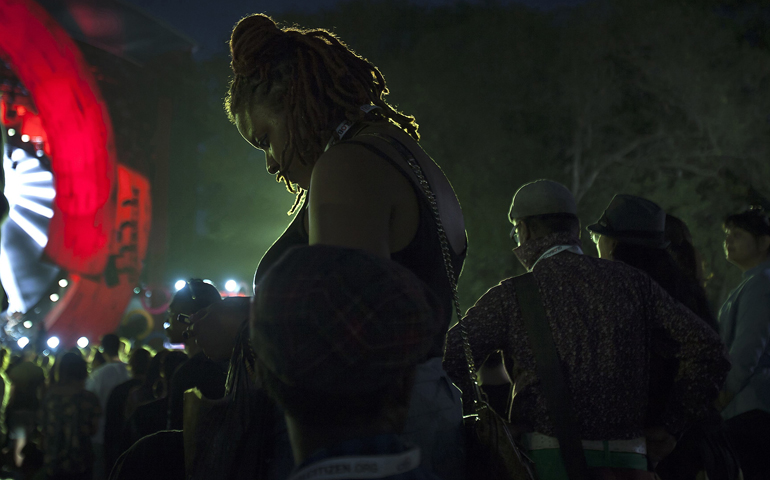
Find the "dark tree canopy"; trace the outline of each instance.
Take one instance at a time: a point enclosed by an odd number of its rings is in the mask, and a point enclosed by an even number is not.
[[[750,35],[757,21],[745,22],[741,13],[746,6],[675,0],[618,0],[590,2],[578,8],[543,12],[516,6],[489,4],[428,9],[403,2],[357,0],[311,16],[289,15],[279,20],[304,26],[330,28],[357,52],[381,68],[392,93],[388,101],[419,121],[423,148],[437,160],[455,186],[466,216],[470,244],[469,255],[460,283],[461,303],[466,309],[487,289],[503,278],[522,271],[512,254],[506,215],[512,194],[524,182],[548,177],[566,184],[578,198],[583,226],[596,219],[615,193],[645,195],[687,222],[706,262],[711,300],[716,304],[735,283],[739,273],[725,262],[722,247],[721,218],[747,205],[750,194],[770,192],[770,98],[763,94],[770,85],[770,49]],[[227,58],[211,60],[197,72],[198,96],[194,115],[197,152],[185,165],[200,172],[195,186],[197,207],[197,261],[206,270],[222,264],[232,265],[242,277],[248,277],[266,249],[289,221],[285,214],[294,199],[264,173],[262,157],[241,139],[220,108],[227,81]],[[587,237],[583,248],[588,254],[596,252]]]

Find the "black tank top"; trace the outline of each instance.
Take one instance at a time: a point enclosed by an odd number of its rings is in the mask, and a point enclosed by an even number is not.
[[[410,172],[373,145],[352,139],[345,142],[361,145],[385,160],[407,178],[412,186],[418,200],[419,216],[418,228],[412,241],[402,250],[391,253],[391,259],[409,269],[432,289],[442,305],[443,328],[438,332],[427,357],[443,357],[445,337],[454,311],[451,286],[447,277],[434,213],[425,195]],[[300,209],[291,223],[284,232],[268,250],[261,260],[255,274],[254,285],[255,289],[270,267],[277,262],[281,255],[293,246],[309,244],[309,238],[304,226],[304,219],[307,214],[307,202]],[[467,248],[459,255],[450,249],[450,255],[454,269],[456,282],[464,263]]]

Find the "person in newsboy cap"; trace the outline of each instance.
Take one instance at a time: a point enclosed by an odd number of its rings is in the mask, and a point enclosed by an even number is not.
[[[513,198],[508,215],[510,222],[514,225],[510,235],[519,247],[531,240],[557,232],[572,232],[578,239],[580,235],[580,224],[577,214],[577,207],[574,197],[570,191],[562,184],[551,180],[541,179],[524,185],[518,189]],[[527,265],[529,271],[534,265]],[[577,253],[579,249],[576,245],[574,249]]]
[[[411,272],[395,262],[359,250],[321,245],[292,248],[273,266],[259,285],[252,303],[251,322],[252,344],[256,353],[258,374],[269,396],[284,409],[295,459],[301,468],[294,475],[300,475],[320,458],[312,453],[322,450],[372,455],[384,452],[362,439],[351,452],[349,442],[345,448],[338,445],[352,439],[388,438],[398,455],[416,451],[402,446],[396,434],[402,429],[407,414],[416,365],[424,360],[440,325],[440,305],[428,287]],[[419,467],[419,456],[403,459],[408,471]]]

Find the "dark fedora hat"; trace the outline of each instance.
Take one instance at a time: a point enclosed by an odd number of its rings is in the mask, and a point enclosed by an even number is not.
[[[654,202],[641,197],[624,194],[617,194],[612,200],[598,221],[586,228],[591,232],[613,238],[623,243],[644,246],[654,248],[666,248],[670,243],[665,238],[665,228],[666,214],[664,210]]]

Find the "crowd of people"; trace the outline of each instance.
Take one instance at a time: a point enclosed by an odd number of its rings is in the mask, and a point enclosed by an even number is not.
[[[478,413],[477,389],[504,421],[523,454],[538,480],[617,479],[769,479],[770,355],[770,221],[766,211],[756,208],[728,216],[723,223],[726,259],[743,271],[743,278],[716,315],[705,295],[701,263],[686,224],[646,198],[618,193],[595,223],[583,228],[572,192],[553,180],[537,180],[516,190],[508,215],[515,254],[528,273],[494,285],[463,315],[457,305],[457,282],[468,248],[461,206],[441,168],[420,148],[417,122],[383,100],[388,91],[381,72],[328,31],[278,27],[267,15],[252,15],[239,21],[230,38],[233,78],[226,100],[226,112],[245,140],[266,153],[267,169],[296,196],[293,221],[264,256],[255,273],[253,297],[221,298],[213,286],[193,278],[175,294],[169,308],[167,333],[172,344],[184,344],[184,350],[152,352],[142,347],[123,352],[120,339],[112,334],[101,339],[100,362],[75,350],[59,358],[49,376],[28,351],[7,373],[11,383],[7,420],[10,453],[28,479],[35,469],[50,478],[173,479],[475,479],[485,467],[471,452],[465,415]],[[592,237],[598,256],[583,253],[582,234]],[[460,321],[450,328],[456,310]]]

